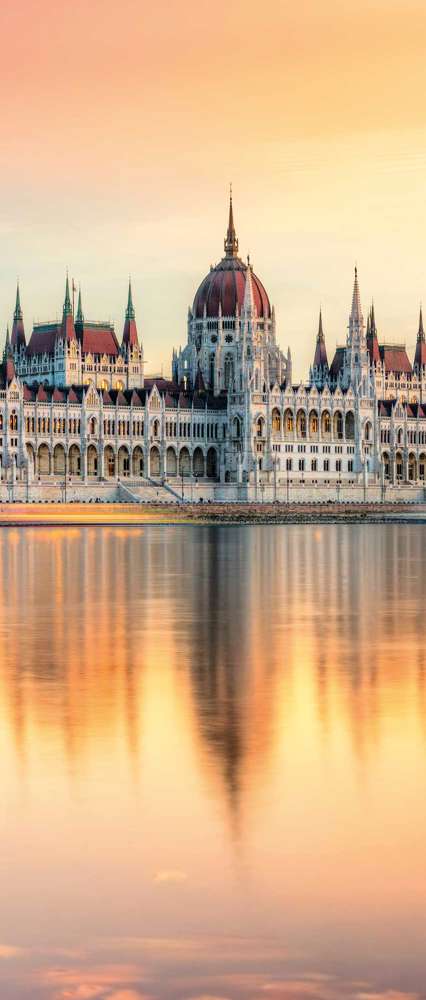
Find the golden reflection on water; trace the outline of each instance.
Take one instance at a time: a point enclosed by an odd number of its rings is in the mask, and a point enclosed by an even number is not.
[[[8,529],[0,533],[0,740],[3,807],[0,826],[0,996],[5,1000],[32,997],[49,1000],[222,997],[249,1000],[303,996],[320,1000],[422,997],[426,978],[425,945],[426,728],[425,579],[426,534],[421,526],[183,527]]]

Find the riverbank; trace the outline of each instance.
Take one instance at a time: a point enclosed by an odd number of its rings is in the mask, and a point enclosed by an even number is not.
[[[426,504],[386,503],[382,504],[362,503],[331,503],[317,504],[301,503],[287,504],[283,503],[259,504],[230,503],[222,504],[133,504],[115,503],[101,504],[89,503],[49,504],[45,503],[19,504],[0,504],[0,526],[76,525],[135,526],[154,524],[218,524],[254,523],[267,524],[304,523],[382,523],[390,522],[409,523],[426,523]]]

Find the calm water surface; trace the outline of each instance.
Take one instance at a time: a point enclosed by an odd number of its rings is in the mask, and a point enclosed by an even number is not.
[[[0,537],[0,994],[1,1000],[115,1000],[219,998],[229,1000],[410,1000],[426,996],[426,531],[422,526],[179,527],[2,530]]]

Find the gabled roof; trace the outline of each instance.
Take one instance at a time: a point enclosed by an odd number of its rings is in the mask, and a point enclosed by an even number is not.
[[[68,395],[68,402],[73,403],[77,403],[81,402],[81,399],[82,393],[79,393],[76,387],[72,386],[69,390]]]
[[[65,402],[66,400],[66,390],[55,387],[53,390],[52,397],[52,401],[55,402]]]

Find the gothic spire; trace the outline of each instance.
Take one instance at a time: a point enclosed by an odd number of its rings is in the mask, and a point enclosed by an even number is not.
[[[22,320],[23,317],[20,300],[20,296],[19,281],[17,283],[16,297],[16,301],[14,315],[14,321]]]
[[[375,317],[374,304],[372,303],[367,322],[366,341],[371,363],[377,366],[381,364],[381,359],[376,326]]]
[[[66,280],[65,297],[63,307],[63,316],[60,334],[63,339],[67,342],[75,339],[76,336],[75,331],[74,320],[70,296],[69,279],[68,272],[67,270]]]
[[[81,286],[79,286],[78,300],[76,316],[76,323],[83,325],[84,323],[84,317],[82,307]]]
[[[18,350],[26,347],[26,341],[22,308],[21,309],[19,282],[17,284],[15,310],[14,309],[13,320],[11,342],[12,350]]]
[[[238,253],[238,240],[235,229],[233,214],[232,185],[230,187],[229,213],[227,234],[224,243],[225,253],[227,257],[236,257]]]
[[[322,318],[322,311],[320,308],[319,321],[314,360],[314,367],[318,370],[322,369],[323,371],[328,370],[328,362]]]
[[[358,279],[358,275],[357,266],[355,266],[354,285],[353,290],[352,305],[350,318],[352,324],[363,325],[363,320]]]
[[[375,334],[377,333],[376,326],[375,317],[374,302],[372,301],[370,316],[371,320],[370,324],[372,333]]]
[[[9,326],[7,326],[6,338],[3,356],[3,360],[6,382],[9,385],[16,376],[16,373],[13,355],[13,350],[10,339],[9,330]]]
[[[422,307],[420,307],[419,320],[419,326],[418,330],[414,362],[414,367],[420,370],[426,366],[426,338],[423,324]]]
[[[129,276],[128,299],[126,311],[126,319],[131,320],[135,320],[135,312],[132,297],[132,293],[131,280]]]
[[[63,308],[63,314],[64,318],[67,316],[72,314],[72,309],[70,296],[69,281],[68,271],[67,270],[66,279],[66,283],[65,296]]]
[[[131,280],[129,277],[128,296],[123,333],[122,343],[125,350],[132,348],[139,348],[139,342],[135,317],[135,311],[133,303],[132,294]]]
[[[423,324],[422,307],[420,307],[419,320],[419,327],[418,331],[417,340],[419,342],[425,342],[425,334]]]

